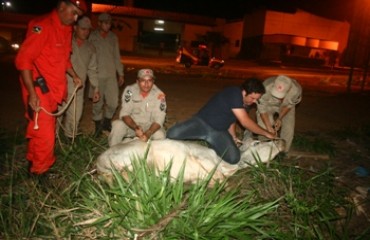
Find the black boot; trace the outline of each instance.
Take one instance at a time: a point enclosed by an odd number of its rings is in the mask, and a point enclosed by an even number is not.
[[[104,118],[104,120],[102,126],[102,130],[108,131],[110,132],[112,128],[111,121],[113,119],[108,118]]]
[[[103,129],[102,128],[102,121],[100,120],[96,121],[94,121],[95,123],[95,130],[94,137],[99,137],[101,134]]]

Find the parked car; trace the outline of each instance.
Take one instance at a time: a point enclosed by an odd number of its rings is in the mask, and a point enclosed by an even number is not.
[[[215,69],[220,69],[223,65],[224,67],[224,60],[213,57],[211,59],[209,52],[209,50],[206,45],[199,45],[198,48],[192,49],[192,53],[188,50],[186,48],[182,47],[178,50],[178,54],[176,60],[176,62],[183,64],[186,68],[190,68],[193,65],[208,66]]]

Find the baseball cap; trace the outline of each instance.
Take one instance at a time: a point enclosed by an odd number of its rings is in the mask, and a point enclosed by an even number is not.
[[[139,79],[146,78],[150,78],[155,79],[155,77],[153,71],[150,69],[142,69],[138,71],[137,78]]]
[[[102,13],[98,16],[98,20],[102,22],[108,22],[112,20],[112,18],[110,14],[106,13]]]
[[[84,28],[88,29],[92,28],[91,22],[89,18],[86,16],[82,16],[82,17],[78,19],[77,24],[80,28]]]
[[[273,96],[280,99],[285,97],[291,86],[292,82],[292,81],[289,77],[282,75],[278,75],[275,79],[274,84],[271,91],[272,96]]]
[[[76,6],[81,10],[84,12],[86,12],[88,8],[87,9],[87,4],[85,0],[68,0],[68,1]]]

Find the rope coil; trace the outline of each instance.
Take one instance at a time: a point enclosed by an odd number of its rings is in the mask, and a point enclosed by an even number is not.
[[[35,111],[35,119],[34,130],[38,130],[39,129],[38,120],[39,111],[41,110],[45,112],[47,114],[51,116],[59,116],[63,114],[69,106],[74,98],[75,98],[77,90],[79,89],[79,87],[75,87],[74,91],[71,97],[68,101],[66,105],[58,112],[56,113],[52,113],[48,111],[44,108],[42,107],[38,107],[37,111]]]

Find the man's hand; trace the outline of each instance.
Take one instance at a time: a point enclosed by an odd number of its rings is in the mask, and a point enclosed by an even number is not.
[[[140,139],[142,139],[144,134],[144,133],[141,127],[140,126],[136,126],[134,130],[135,131],[135,135]]]
[[[38,96],[36,95],[38,94],[31,94],[33,95],[29,95],[28,99],[28,103],[31,108],[36,112],[39,112],[40,108],[39,105],[40,107],[40,101]]]
[[[243,144],[243,140],[242,142],[239,138],[236,137],[233,137],[233,139],[236,145],[239,146]]]
[[[277,138],[276,133],[277,132],[272,133],[270,132],[266,132],[265,137],[270,138],[268,139],[273,139]]]
[[[121,86],[124,84],[124,76],[119,76],[118,79],[118,85]]]
[[[81,88],[83,85],[82,80],[77,76],[76,75],[73,79],[74,84],[76,88]]]
[[[97,89],[96,92],[95,90],[92,98],[93,103],[95,103],[99,101],[100,99],[100,93]]]
[[[146,134],[142,134],[144,135],[141,135],[141,137],[139,137],[140,140],[144,142],[147,142],[149,138],[148,138]]]

